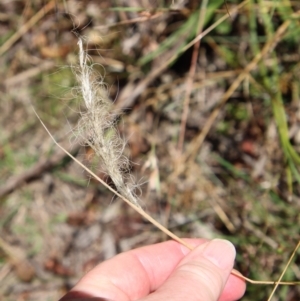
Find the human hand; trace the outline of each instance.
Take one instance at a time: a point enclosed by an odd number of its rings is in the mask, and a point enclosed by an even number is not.
[[[135,300],[144,301],[181,301],[185,300],[192,301],[231,301],[239,299],[244,294],[245,284],[243,280],[230,273],[233,267],[235,256],[235,250],[232,244],[227,241],[216,239],[218,240],[207,241],[199,239],[190,239],[186,242],[196,247],[192,252],[185,247],[174,241],[169,241],[132,250],[118,255],[98,265],[84,276],[60,301],[131,301]]]

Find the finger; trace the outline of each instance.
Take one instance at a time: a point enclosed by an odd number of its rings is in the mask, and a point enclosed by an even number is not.
[[[119,255],[114,258],[99,265],[90,272],[74,287],[70,293],[65,296],[64,301],[75,296],[73,294],[77,297],[83,296],[104,297],[113,300],[123,301],[139,299],[158,289],[166,280],[174,270],[178,264],[190,251],[173,240],[163,243],[141,248],[124,253]],[[223,301],[228,300],[238,299],[243,293],[245,286],[241,279],[236,279],[236,281],[229,281],[225,290],[234,298],[226,300],[226,294]],[[186,240],[189,244],[194,246],[205,243],[205,240]],[[232,288],[231,284],[235,285]]]
[[[238,300],[243,297],[244,294],[246,289],[246,285],[245,281],[241,278],[232,274],[231,273],[227,281],[224,289],[218,301],[229,301]]]
[[[179,301],[183,300],[196,301],[217,301],[220,297],[232,270],[235,257],[235,248],[230,242],[223,240],[213,240],[199,246],[184,258],[180,263],[174,272],[161,287],[160,287],[152,294],[140,300],[147,301],[156,301],[160,300],[169,301]]]
[[[97,266],[83,277],[76,285],[61,301],[67,300],[70,298],[78,298],[81,296],[85,297],[86,295],[96,297],[101,297],[113,300],[123,301],[134,300],[138,299],[147,295],[158,288],[169,276],[173,271],[177,265],[190,251],[185,247],[174,241],[165,242],[132,250],[118,255],[113,258],[102,263]],[[207,241],[203,239],[186,239],[187,243],[195,247]]]

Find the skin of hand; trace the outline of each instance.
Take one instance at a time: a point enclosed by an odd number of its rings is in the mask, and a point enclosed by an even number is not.
[[[233,267],[234,261],[236,255],[234,246],[228,241],[217,239],[209,241],[202,239],[186,239],[187,243],[195,247],[194,251],[190,251],[185,247],[174,241],[169,241],[132,250],[118,255],[98,265],[84,276],[60,301],[128,301],[180,301],[184,300],[193,301],[234,301],[242,297],[245,291],[245,281],[230,273]]]

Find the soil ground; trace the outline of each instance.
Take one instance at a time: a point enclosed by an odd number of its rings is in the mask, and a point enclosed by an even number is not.
[[[104,80],[118,118],[116,127],[127,142],[124,152],[130,159],[130,173],[135,177],[142,207],[152,216],[180,237],[227,238],[237,247],[236,268],[247,277],[258,280],[277,280],[299,240],[300,226],[299,152],[300,148],[300,37],[299,1],[207,1],[197,1],[115,0],[55,1],[1,0],[0,5],[0,111],[0,300],[57,300],[86,272],[98,263],[126,250],[162,241],[168,238],[98,183],[56,147],[39,122],[33,111],[34,107],[57,141],[111,185],[111,181],[103,172],[94,153],[90,148],[79,145],[74,133],[83,108],[73,67],[78,66],[78,36],[82,37],[93,68]],[[273,286],[249,285],[243,300],[266,300]],[[300,286],[278,288],[273,300],[295,301],[300,299]],[[296,281],[300,279],[300,259],[298,251],[283,280]],[[182,49],[209,26],[216,26],[205,34],[197,48],[197,43]],[[227,19],[219,24],[215,23],[222,18]]]

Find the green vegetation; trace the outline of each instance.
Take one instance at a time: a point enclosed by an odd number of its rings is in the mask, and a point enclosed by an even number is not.
[[[129,143],[124,153],[129,155],[132,162],[131,171],[141,185],[143,205],[151,215],[165,224],[180,237],[201,236],[227,238],[237,246],[237,269],[247,277],[258,280],[277,280],[299,239],[300,227],[300,42],[300,2],[288,0],[207,1],[203,31],[210,28],[200,42],[195,71],[191,82],[187,79],[192,65],[193,45],[189,45],[197,35],[201,8],[197,1],[190,1],[184,8],[179,1],[159,1],[160,7],[153,6],[154,1],[142,1],[147,7],[134,7],[131,0],[123,7],[118,0],[82,1],[81,5],[71,7],[67,0],[57,1],[56,13],[47,14],[17,41],[1,56],[0,119],[0,190],[41,162],[55,158],[59,152],[37,121],[31,109],[32,104],[58,141],[75,153],[79,160],[89,166],[111,185],[111,181],[101,170],[94,152],[87,147],[78,148],[75,136],[77,120],[82,108],[74,74],[71,67],[77,64],[77,38],[72,30],[86,39],[86,49],[97,70],[107,70],[105,76],[109,93],[122,117],[116,120],[121,136]],[[9,192],[0,197],[0,237],[12,247],[22,250],[22,255],[37,262],[57,291],[61,292],[69,275],[62,275],[46,264],[53,261],[60,267],[67,263],[78,273],[74,277],[80,277],[86,263],[102,256],[102,236],[91,241],[88,248],[81,246],[76,237],[79,232],[87,239],[89,226],[100,225],[102,232],[115,233],[112,242],[119,251],[125,239],[138,236],[145,231],[150,233],[139,245],[162,240],[166,237],[124,206],[114,210],[115,198],[68,159],[62,158],[49,168],[38,169],[34,177],[21,181]],[[2,9],[0,48],[22,25],[37,13],[47,1],[35,1],[34,5],[19,0],[17,5]],[[243,301],[267,300],[273,286],[249,285]],[[11,293],[11,275],[15,275],[13,268],[3,279],[0,297],[7,301],[20,299],[20,292],[16,289]],[[291,301],[300,299],[300,287],[279,287],[273,300]],[[287,282],[299,280],[299,250],[284,278]],[[0,243],[0,270],[10,263],[11,256]],[[53,294],[53,286],[49,286],[44,299],[57,300],[58,296]],[[183,122],[185,130],[182,150],[178,146]],[[44,70],[41,66],[45,61],[54,63]],[[189,111],[185,124],[183,111],[188,107]],[[44,280],[36,276],[35,283],[44,284]],[[31,284],[23,284],[30,293]],[[31,300],[39,300],[32,291]],[[15,276],[15,283],[22,281]],[[191,93],[185,98],[190,87]]]

